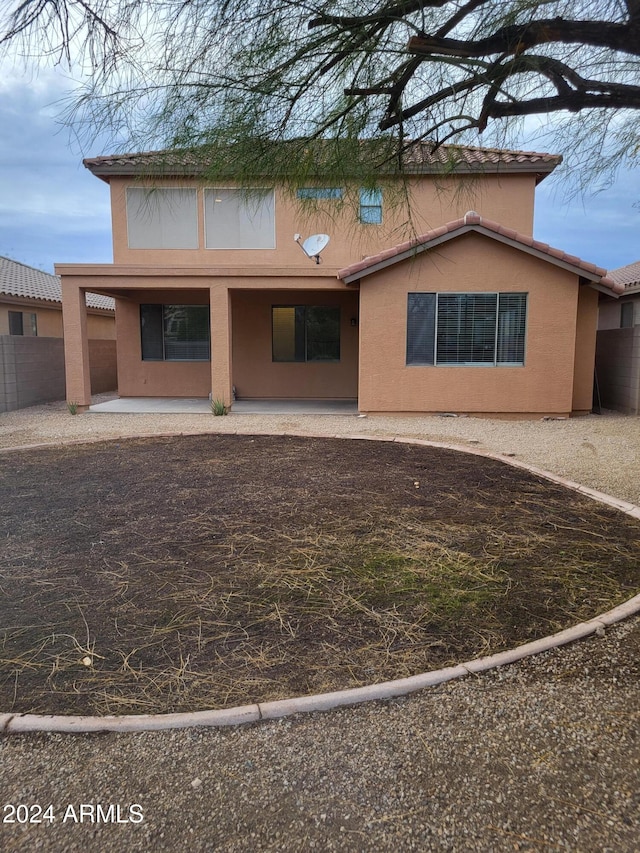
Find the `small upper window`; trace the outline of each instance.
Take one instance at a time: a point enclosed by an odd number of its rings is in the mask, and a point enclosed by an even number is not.
[[[343,196],[343,192],[341,188],[331,188],[314,187],[312,188],[301,188],[297,190],[297,198],[304,200],[340,200]]]
[[[622,302],[620,308],[621,309],[620,316],[620,328],[631,328],[634,324],[634,301]]]
[[[368,224],[382,224],[382,191],[377,189],[371,190],[361,188],[360,193],[359,218],[361,223]]]

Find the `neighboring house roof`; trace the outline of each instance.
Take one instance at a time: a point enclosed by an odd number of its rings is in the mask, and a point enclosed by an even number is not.
[[[403,164],[407,173],[422,174],[450,172],[460,173],[504,172],[535,172],[538,183],[562,162],[561,155],[513,150],[464,146],[442,145],[434,150],[430,142],[418,142],[408,147],[403,157]],[[108,182],[110,176],[142,174],[170,176],[196,174],[206,169],[206,155],[195,150],[168,150],[123,154],[84,159],[83,163],[93,174]]]
[[[0,295],[4,294],[16,297],[29,298],[59,303],[62,301],[60,278],[56,276],[7,258],[0,256]],[[115,302],[113,298],[90,293],[86,293],[86,302],[88,307],[113,311],[115,307]]]
[[[640,290],[640,261],[638,261],[616,269],[609,272],[609,277],[615,282],[624,287],[624,293],[633,293]]]
[[[386,267],[431,249],[447,241],[472,231],[494,239],[576,273],[610,293],[619,294],[624,293],[624,287],[608,276],[606,270],[513,230],[502,226],[498,223],[484,218],[474,211],[468,211],[463,218],[452,221],[438,228],[344,268],[338,272],[338,278],[350,283],[376,272]]]

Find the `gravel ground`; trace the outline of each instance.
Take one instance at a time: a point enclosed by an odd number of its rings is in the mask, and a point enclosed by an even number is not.
[[[0,741],[0,786],[4,818],[0,830],[0,850],[85,851],[521,851],[638,851],[640,819],[640,619],[635,617],[591,639],[476,677],[468,678],[398,700],[239,728],[132,734],[4,736]],[[0,446],[176,431],[293,431],[334,434],[396,434],[467,444],[505,453],[635,503],[640,503],[640,419],[611,414],[561,421],[503,421],[466,418],[314,417],[95,415],[71,416],[58,404],[0,415]],[[42,822],[20,823],[26,816]]]

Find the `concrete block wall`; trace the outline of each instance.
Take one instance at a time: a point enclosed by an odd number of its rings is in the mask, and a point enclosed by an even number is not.
[[[0,336],[0,413],[65,399],[65,369],[63,340],[58,338],[6,336]],[[117,385],[116,370],[116,350],[115,341],[105,340],[90,340],[92,393],[115,390]]]
[[[596,360],[596,371],[600,393],[601,402],[604,407],[636,415],[640,413],[640,325],[629,328],[621,328],[602,330],[597,332]]]
[[[23,408],[45,402],[64,399],[64,356],[62,339],[13,336],[1,336],[0,341],[0,412]]]

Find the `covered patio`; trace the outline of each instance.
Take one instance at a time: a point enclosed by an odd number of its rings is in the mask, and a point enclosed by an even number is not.
[[[273,404],[270,410],[281,412],[283,405],[304,404],[311,414],[335,410],[335,405],[357,411],[359,343],[359,289],[340,283],[335,271],[311,269],[271,270],[253,267],[230,269],[202,268],[143,268],[89,265],[70,265],[58,268],[62,278],[67,397],[82,409],[90,406],[89,367],[84,296],[86,290],[109,294],[116,299],[116,320],[119,399],[91,411],[179,411],[210,411],[209,399],[221,400],[236,412],[255,411],[255,401]]]

